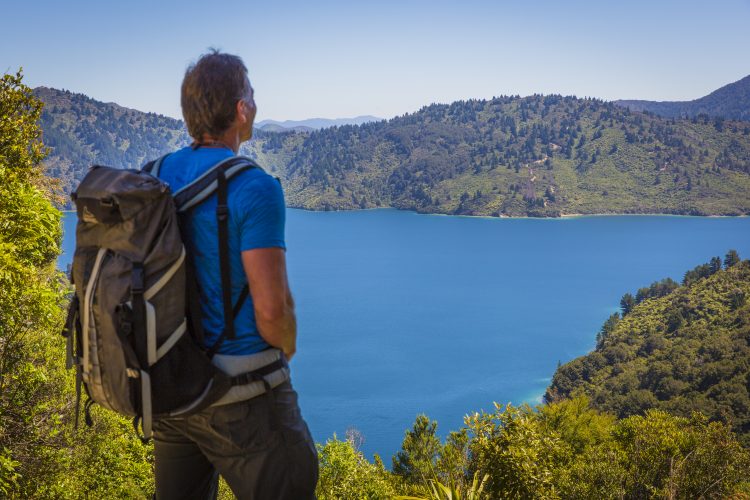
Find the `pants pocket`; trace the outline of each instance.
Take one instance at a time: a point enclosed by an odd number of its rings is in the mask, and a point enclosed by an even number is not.
[[[264,397],[248,400],[212,408],[212,413],[208,420],[208,425],[214,435],[219,438],[229,454],[260,451],[268,448],[271,444],[272,436],[269,425],[270,419],[270,412]]]

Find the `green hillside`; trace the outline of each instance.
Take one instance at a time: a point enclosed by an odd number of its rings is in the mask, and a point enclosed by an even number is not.
[[[95,164],[112,165],[127,168],[138,168],[148,160],[172,150],[188,141],[188,136],[181,121],[150,113],[144,113],[109,103],[101,103],[83,95],[42,87],[34,89],[34,94],[45,104],[41,118],[41,123],[45,145],[52,149],[46,163],[48,175],[61,179],[65,192],[69,193],[81,179],[89,166]]]
[[[498,216],[555,216],[580,213],[661,213],[714,215],[750,214],[750,124],[713,119],[670,120],[635,112],[601,100],[537,95],[528,97],[506,97],[431,105],[391,120],[305,132],[268,133],[260,132],[241,152],[254,157],[284,181],[289,206],[317,210],[332,210],[390,207],[433,213]],[[68,187],[80,178],[88,165],[95,162],[132,167],[189,141],[180,121],[100,103],[80,95],[38,88],[37,95],[48,104],[41,120],[47,144],[53,148],[50,157],[52,174],[65,178]]]
[[[279,151],[294,154],[285,171],[292,205],[313,209],[391,206],[423,212],[474,215],[552,216],[575,213],[644,213],[735,214],[750,213],[750,124],[716,122],[704,120],[673,121],[637,113],[601,101],[555,96],[533,96],[524,98],[510,97],[428,106],[415,113],[384,122],[323,130],[306,136],[302,141],[291,135]]]
[[[729,252],[722,268],[718,258],[687,273],[681,286],[667,279],[640,290],[635,297],[627,293],[622,300],[624,316],[613,315],[601,329],[595,351],[559,367],[545,396],[549,402],[579,394],[586,394],[595,408],[614,414],[622,418],[655,408],[688,418],[693,411],[699,411],[711,418],[730,424],[746,446],[750,446],[750,271],[750,260],[740,261],[735,253]]]

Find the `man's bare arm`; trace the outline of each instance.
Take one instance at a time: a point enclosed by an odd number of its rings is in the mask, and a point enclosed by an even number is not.
[[[286,270],[285,251],[280,248],[261,248],[242,251],[242,262],[248,281],[254,308],[256,324],[260,334],[267,343],[282,350],[288,360],[294,355],[296,348],[296,319],[293,301],[289,287]]]

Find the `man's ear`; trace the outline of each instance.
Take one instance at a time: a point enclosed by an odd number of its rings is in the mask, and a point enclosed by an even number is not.
[[[247,120],[246,111],[246,104],[243,99],[237,100],[236,109],[236,116],[235,120],[240,124],[244,124]]]

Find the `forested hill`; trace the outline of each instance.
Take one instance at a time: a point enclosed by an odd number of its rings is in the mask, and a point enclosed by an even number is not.
[[[594,407],[621,417],[642,413],[649,408],[657,408],[675,415],[689,417],[692,411],[699,411],[713,419],[721,420],[731,424],[745,446],[750,446],[750,280],[750,260],[740,261],[736,253],[732,251],[726,255],[723,268],[719,257],[686,273],[682,285],[667,279],[640,290],[636,295],[626,294],[622,299],[623,315],[613,314],[599,332],[596,350],[559,367],[545,396],[548,402],[582,393],[589,396]]]
[[[90,165],[97,164],[116,166],[127,168],[138,168],[148,160],[159,156],[189,141],[183,122],[165,116],[128,109],[113,103],[102,103],[80,94],[43,87],[34,88],[34,94],[45,103],[41,119],[44,143],[52,150],[46,161],[47,175],[61,179],[66,193],[70,192],[83,176]]]
[[[289,206],[318,210],[392,207],[430,213],[478,215],[547,216],[576,213],[656,213],[737,215],[750,213],[750,123],[703,118],[672,120],[632,111],[601,100],[539,95],[527,97],[508,97],[429,105],[418,111],[385,121],[306,132],[258,133],[242,152],[258,158],[261,164],[283,179]],[[37,94],[48,104],[42,119],[46,143],[54,148],[51,155],[52,173],[67,179],[68,186],[93,162],[132,167],[188,141],[180,121],[100,103],[80,95],[37,88]]]
[[[701,98],[690,101],[656,101],[634,100],[621,100],[615,101],[616,104],[627,107],[634,111],[648,111],[661,116],[673,118],[680,117],[691,117],[703,114],[715,117],[722,117],[726,119],[750,121],[750,75],[738,81],[727,85]]]

